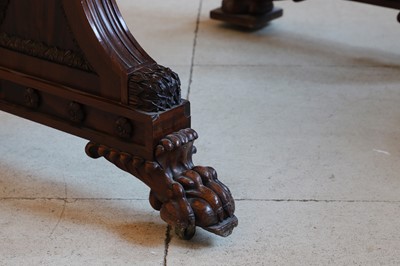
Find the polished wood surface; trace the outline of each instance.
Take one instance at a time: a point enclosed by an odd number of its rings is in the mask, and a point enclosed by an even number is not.
[[[228,188],[217,179],[216,171],[210,167],[195,166],[191,158],[196,150],[193,144],[198,135],[190,126],[190,102],[181,99],[179,76],[170,69],[157,64],[141,47],[129,31],[114,0],[0,0],[0,109],[5,111],[86,139],[90,141],[86,148],[86,153],[93,158],[103,157],[125,171],[135,176],[150,187],[150,202],[153,208],[160,211],[161,218],[174,228],[180,237],[188,240],[194,235],[196,226],[200,226],[209,231],[222,236],[229,235],[238,222],[234,214],[234,200]]]

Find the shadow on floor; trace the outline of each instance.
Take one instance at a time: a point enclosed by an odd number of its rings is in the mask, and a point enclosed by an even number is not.
[[[4,207],[18,212],[23,211],[25,215],[41,216],[38,221],[44,221],[49,224],[53,223],[54,225],[48,233],[48,236],[51,240],[55,235],[60,237],[72,230],[67,227],[84,226],[97,227],[97,229],[109,231],[113,232],[125,241],[150,247],[163,246],[166,233],[167,226],[159,217],[158,212],[152,210],[147,200],[116,199],[96,198],[90,199],[80,198],[62,198],[20,197],[0,197],[0,204]],[[26,177],[20,170],[3,162],[2,169],[6,169],[13,172],[13,176],[8,175],[4,176],[0,176],[0,185],[9,191],[17,188],[19,182],[23,182]],[[46,191],[47,195],[52,194],[56,195],[65,184],[56,181],[50,176],[42,176],[40,180],[35,180],[30,177],[32,183],[40,183],[40,191]],[[68,191],[77,194],[85,194],[84,188],[68,184]],[[40,227],[38,230],[48,230],[49,228]],[[19,178],[22,180],[16,182]]]

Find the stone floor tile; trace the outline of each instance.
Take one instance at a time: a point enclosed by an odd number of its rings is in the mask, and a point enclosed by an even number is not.
[[[194,158],[197,164],[210,164],[216,168],[222,181],[230,187],[235,197],[246,199],[325,199],[399,200],[400,176],[400,150],[398,146],[400,135],[399,117],[400,117],[398,85],[400,80],[397,69],[379,68],[317,67],[267,67],[207,67],[195,68],[195,80],[190,95],[193,117],[193,128],[197,129],[200,137],[196,143],[199,152]]]
[[[164,257],[164,241],[167,227],[160,219],[157,212],[149,210],[147,202],[143,201],[117,200],[29,200],[17,199],[15,200],[0,200],[0,232],[0,265],[163,265]]]
[[[264,201],[238,201],[237,206],[237,214],[239,218],[239,226],[229,238],[221,238],[199,230],[193,241],[187,242],[180,240],[173,236],[169,248],[167,264],[172,266],[189,265],[203,266],[208,265],[256,266],[263,265],[378,265],[398,265],[400,261],[400,251],[398,247],[400,243],[400,226],[396,214],[400,207],[400,203],[334,202],[286,202]]]
[[[159,63],[166,66],[175,65],[190,65],[192,57],[194,34],[196,27],[197,16],[199,9],[199,0],[154,0],[150,1],[146,0],[118,0],[119,7],[128,27],[136,39],[152,58],[153,58]]]
[[[252,32],[236,29],[209,18],[209,10],[220,6],[220,0],[204,0],[203,5],[197,44],[195,61],[196,65],[286,65],[351,66],[355,67],[383,65],[399,67],[400,55],[397,45],[397,39],[399,26],[396,20],[397,14],[395,10],[346,1],[339,2],[335,0],[317,1],[306,1],[299,3],[288,1],[276,2],[276,6],[284,7],[284,17],[274,21],[267,27],[261,30]]]

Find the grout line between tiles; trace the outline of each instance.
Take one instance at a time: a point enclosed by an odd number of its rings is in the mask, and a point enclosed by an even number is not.
[[[52,237],[55,231],[58,227],[62,220],[63,219],[66,208],[66,204],[68,203],[67,200],[64,200],[64,202],[62,210],[59,218],[57,222],[53,228],[50,233],[49,238],[53,238]]]
[[[238,202],[242,201],[263,202],[294,202],[307,203],[311,202],[320,203],[382,203],[399,204],[400,200],[345,200],[325,199],[327,200],[319,199],[236,199],[234,200]]]
[[[366,65],[362,66],[358,65],[317,65],[319,64],[313,65],[291,64],[207,64],[197,63],[199,64],[194,64],[193,67],[291,67],[295,68],[298,67],[302,68],[307,67],[313,67],[342,68],[353,68],[355,67],[360,68],[373,69],[378,68],[399,69],[400,67],[400,66],[394,65]]]
[[[334,203],[388,203],[399,204],[400,200],[354,200],[324,199],[255,199],[239,198],[234,201],[241,202],[247,201],[254,202],[301,202],[306,203],[311,202]],[[23,200],[57,200],[64,201],[68,203],[79,201],[146,201],[149,199],[129,198],[73,198],[51,197],[4,197],[0,199],[0,201]]]
[[[103,201],[146,201],[149,199],[133,198],[73,198],[53,197],[2,197],[1,199],[0,197],[0,201],[17,200],[58,200],[67,201],[67,203],[73,202],[76,201],[94,201],[98,200]]]
[[[190,96],[192,81],[193,83],[193,78],[194,64],[196,51],[198,34],[199,29],[200,19],[202,8],[203,0],[200,0],[199,3],[198,11],[196,21],[196,25],[194,33],[193,46],[192,50],[191,63],[190,67],[189,80],[187,92],[187,100],[189,100]]]
[[[166,232],[165,244],[164,253],[164,257],[163,266],[167,266],[168,253],[169,249],[169,245],[171,241],[171,228],[168,224]]]
[[[57,222],[51,231],[49,237],[50,238],[52,237],[55,231],[58,227],[62,220],[63,219],[66,208],[66,206],[68,202],[68,190],[67,183],[65,179],[65,177],[63,174],[64,188],[65,195],[64,200],[64,202],[60,216]]]

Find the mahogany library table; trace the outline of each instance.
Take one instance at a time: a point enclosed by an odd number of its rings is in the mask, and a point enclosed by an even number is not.
[[[161,218],[171,226],[181,238],[190,239],[198,226],[218,235],[228,236],[239,222],[234,214],[235,206],[233,198],[228,188],[218,180],[216,171],[212,167],[195,166],[191,156],[197,151],[192,142],[198,137],[196,132],[190,128],[190,102],[181,99],[179,76],[170,69],[157,64],[139,45],[129,31],[114,0],[0,0],[0,110],[5,111],[89,140],[85,151],[92,158],[103,157],[121,169],[133,175],[145,183],[150,189],[149,201],[153,208],[160,211]]]

